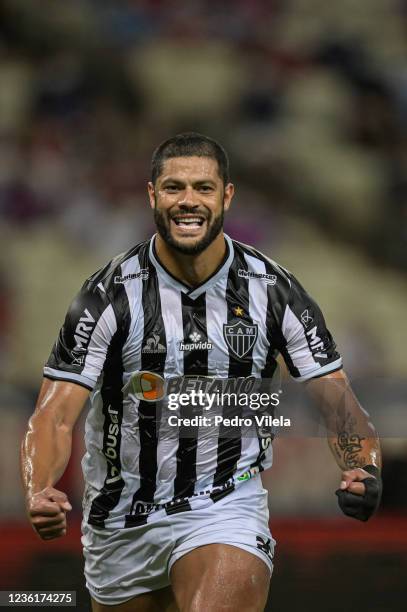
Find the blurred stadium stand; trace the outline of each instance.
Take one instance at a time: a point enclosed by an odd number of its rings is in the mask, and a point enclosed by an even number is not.
[[[404,587],[395,566],[406,569],[406,523],[397,518],[407,509],[407,439],[404,413],[407,381],[405,305],[407,300],[407,2],[403,0],[344,0],[339,4],[314,0],[229,0],[221,3],[193,0],[182,5],[168,0],[121,1],[105,0],[42,0],[40,11],[36,0],[3,0],[0,7],[0,342],[2,425],[0,436],[0,480],[8,485],[0,500],[0,532],[4,540],[2,589],[40,585],[38,567],[48,568],[51,556],[59,568],[68,567],[85,603],[77,526],[62,544],[41,545],[26,532],[17,463],[17,445],[34,402],[45,361],[70,301],[86,277],[111,257],[152,234],[154,230],[145,192],[152,147],[179,130],[198,130],[218,138],[230,152],[233,178],[238,188],[234,209],[226,223],[231,236],[255,245],[293,271],[321,305],[367,410],[379,395],[384,401],[377,421],[384,427],[385,493],[380,517],[366,527],[347,522],[349,549],[335,549],[345,534],[333,493],[339,473],[322,439],[277,440],[275,468],[265,476],[279,544],[272,611],[307,609],[350,612],[368,604],[369,610],[398,610]],[[74,455],[63,482],[79,514],[82,487],[79,462],[83,446],[80,426],[75,437]],[[24,568],[7,562],[7,551],[14,547],[20,560],[35,549],[36,562]],[[339,577],[347,604],[332,599]],[[396,533],[405,547],[393,547]],[[349,584],[356,573],[358,585]],[[306,555],[314,550],[312,563]]]

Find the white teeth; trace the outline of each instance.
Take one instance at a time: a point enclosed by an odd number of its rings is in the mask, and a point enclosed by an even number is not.
[[[179,218],[173,219],[176,224],[179,225],[198,225],[198,226],[202,225],[202,224],[204,220],[200,218],[194,218],[189,217],[185,218]]]

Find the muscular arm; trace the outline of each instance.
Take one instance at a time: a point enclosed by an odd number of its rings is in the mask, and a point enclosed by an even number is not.
[[[308,391],[316,402],[319,409],[324,417],[327,428],[328,443],[338,465],[343,470],[340,486],[336,493],[340,507],[345,514],[363,520],[367,520],[375,510],[380,502],[381,490],[381,480],[380,476],[381,462],[381,452],[378,436],[366,412],[362,409],[355,396],[344,372],[341,370],[317,379],[313,379],[306,383]]]
[[[369,464],[381,469],[381,454],[378,436],[374,427],[370,421],[368,415],[361,407],[351,388],[349,381],[343,369],[323,377],[310,380],[306,385],[308,391],[314,399],[325,420],[327,428],[329,446],[341,470],[350,470],[356,468],[362,468]]]
[[[72,430],[89,394],[86,389],[73,383],[44,379],[38,399],[35,411],[29,421],[28,428],[21,447],[21,461],[22,477],[26,495],[28,515],[35,530],[45,539],[62,535],[66,529],[65,511],[70,509],[70,505],[65,494],[53,488],[64,472],[70,458],[72,441]]]

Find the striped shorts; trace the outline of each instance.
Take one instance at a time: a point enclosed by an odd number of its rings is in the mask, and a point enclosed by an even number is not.
[[[120,604],[140,594],[170,586],[170,574],[172,566],[182,556],[203,545],[218,543],[228,544],[248,551],[264,561],[272,573],[275,542],[269,530],[269,515],[266,490],[262,486],[260,474],[250,480],[240,483],[232,492],[215,503],[209,499],[202,499],[192,510],[171,515],[159,509],[151,523],[123,529],[97,529],[84,522],[82,541],[84,551],[86,584],[92,597],[100,603],[110,605]]]

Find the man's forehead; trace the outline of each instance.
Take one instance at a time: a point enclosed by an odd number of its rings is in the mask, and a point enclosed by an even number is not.
[[[169,178],[173,178],[201,180],[209,179],[216,180],[220,179],[218,164],[217,160],[210,157],[192,156],[184,157],[177,157],[166,159],[163,163],[162,171],[159,178],[162,182],[163,181]]]

